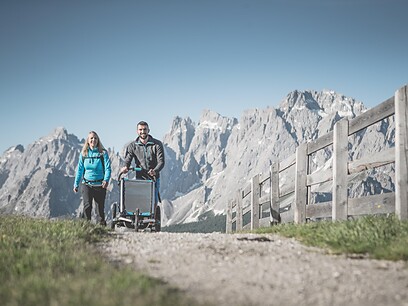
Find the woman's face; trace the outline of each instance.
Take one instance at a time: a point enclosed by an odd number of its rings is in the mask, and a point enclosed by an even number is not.
[[[89,146],[93,149],[93,148],[97,147],[98,143],[98,138],[96,134],[92,133],[91,132],[88,136],[88,142]]]

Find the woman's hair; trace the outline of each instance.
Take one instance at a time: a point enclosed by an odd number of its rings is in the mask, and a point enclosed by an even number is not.
[[[103,152],[105,149],[101,142],[99,137],[97,133],[94,131],[90,131],[86,139],[81,151],[83,157],[84,156],[88,156],[89,143],[89,139],[92,134],[95,135],[98,140],[97,146],[99,153],[103,153]]]

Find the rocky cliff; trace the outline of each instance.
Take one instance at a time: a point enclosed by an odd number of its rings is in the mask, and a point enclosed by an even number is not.
[[[257,173],[268,171],[272,162],[283,159],[295,153],[296,147],[300,144],[317,138],[332,130],[335,123],[343,117],[353,118],[366,110],[362,103],[331,91],[293,91],[284,98],[277,108],[253,109],[246,110],[239,119],[225,117],[210,110],[204,110],[198,122],[194,122],[189,118],[174,117],[170,130],[162,139],[165,147],[166,165],[162,173],[161,192],[163,201],[164,225],[195,221],[209,211],[219,214],[223,213],[229,199]],[[20,213],[48,217],[77,216],[80,203],[80,195],[71,192],[80,150],[84,141],[69,133],[63,128],[57,128],[51,134],[40,139],[25,148],[20,145],[8,149],[0,158],[0,211],[10,213]],[[349,152],[350,160],[355,159],[394,145],[395,124],[392,119],[382,122],[349,138]],[[350,186],[350,196],[386,192],[393,189],[393,166],[365,173],[356,176],[357,182]],[[311,167],[320,167],[331,163],[331,147],[314,156]],[[118,200],[118,190],[116,181],[111,182],[106,202],[107,212],[111,203]],[[119,153],[109,150],[113,173],[117,173],[124,159]],[[316,193],[316,198],[330,199],[330,185],[322,186]]]

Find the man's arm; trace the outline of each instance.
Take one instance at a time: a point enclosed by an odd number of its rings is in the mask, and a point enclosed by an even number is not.
[[[159,141],[157,141],[157,153],[156,151],[157,164],[155,168],[153,169],[156,173],[160,172],[163,168],[165,164],[164,148],[162,143]]]
[[[132,143],[130,143],[127,147],[125,153],[125,166],[121,168],[120,174],[121,173],[127,173],[129,169],[134,155],[133,150]]]

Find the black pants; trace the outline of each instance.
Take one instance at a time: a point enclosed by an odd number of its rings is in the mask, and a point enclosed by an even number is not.
[[[87,220],[91,220],[92,206],[94,200],[97,206],[97,218],[98,224],[105,220],[105,215],[104,208],[106,193],[106,189],[99,187],[92,187],[86,184],[82,184],[82,195],[84,203],[84,216]]]

